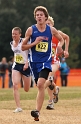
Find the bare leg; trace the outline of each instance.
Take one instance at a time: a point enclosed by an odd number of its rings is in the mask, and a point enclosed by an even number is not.
[[[39,78],[37,86],[38,88],[38,92],[36,100],[36,110],[40,111],[42,107],[44,99],[45,91],[44,84],[46,80],[43,78]]]
[[[13,70],[12,71],[12,76],[13,88],[13,92],[14,98],[17,108],[20,108],[20,97],[18,89],[18,83],[20,83],[21,75],[19,71]]]
[[[24,84],[24,89],[27,93],[29,91],[31,84],[31,77],[27,77],[23,75],[22,77]]]
[[[54,109],[54,105],[53,101],[57,99],[55,98],[59,97],[55,94],[57,94],[56,89],[56,85],[53,80],[52,84],[54,85],[54,89],[52,90],[49,89],[49,87],[47,88],[48,92],[49,98],[48,104],[46,108],[49,109]],[[53,64],[52,67],[52,72],[50,72],[49,76],[54,76],[56,71],[58,70],[59,66],[59,64]],[[48,85],[49,86],[50,83],[48,79],[45,83],[45,89]]]

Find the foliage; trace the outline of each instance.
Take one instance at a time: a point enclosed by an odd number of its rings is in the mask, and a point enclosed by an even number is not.
[[[26,29],[33,24],[36,23],[34,18],[33,15],[33,11],[36,6],[41,5],[46,7],[47,8],[50,15],[51,16],[54,18],[55,23],[55,27],[60,30],[61,30],[70,36],[70,43],[69,50],[70,56],[67,60],[67,61],[71,68],[81,68],[81,56],[80,52],[81,44],[81,40],[80,42],[81,36],[80,34],[81,30],[81,15],[80,17],[81,9],[81,0],[72,0],[74,1],[68,0],[69,1],[63,0],[59,0],[59,2],[56,0],[44,0],[40,1],[34,0],[14,0],[0,0],[0,53],[3,53],[1,54],[0,55],[0,59],[4,56],[5,56],[8,58],[10,58],[8,57],[14,53],[11,51],[10,44],[9,44],[12,39],[11,35],[11,31],[14,26],[19,26],[22,30],[22,37],[24,37]]]

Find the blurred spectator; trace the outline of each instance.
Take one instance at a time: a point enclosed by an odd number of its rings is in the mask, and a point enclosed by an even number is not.
[[[70,70],[70,69],[65,60],[65,58],[62,58],[61,61],[59,70],[60,70],[61,83],[61,86],[67,86],[67,81],[68,83],[67,78],[68,74]]]
[[[5,77],[6,71],[8,67],[8,66],[7,62],[6,57],[3,57],[0,63],[0,77],[2,81],[2,88],[4,88],[5,84]]]
[[[10,89],[13,85],[12,80],[12,67],[14,59],[14,58],[15,57],[11,56],[10,55],[8,65],[9,77],[9,87]]]

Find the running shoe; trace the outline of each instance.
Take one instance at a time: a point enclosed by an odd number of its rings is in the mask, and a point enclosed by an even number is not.
[[[48,86],[50,90],[53,90],[54,89],[54,85],[52,83],[54,79],[55,78],[51,76],[49,77],[50,85]]]
[[[22,109],[21,108],[17,108],[12,112],[15,113],[22,112]]]
[[[35,121],[39,121],[39,111],[35,110],[32,110],[31,112],[31,116],[35,118],[34,119]]]
[[[53,93],[54,96],[53,101],[55,103],[59,102],[58,101],[59,87],[57,85],[56,87],[56,93]]]
[[[46,109],[51,110],[55,109],[54,108],[54,104],[52,100],[50,103],[50,100],[46,108]]]
[[[49,85],[49,89],[52,90],[54,89],[54,85],[50,84],[52,85]]]

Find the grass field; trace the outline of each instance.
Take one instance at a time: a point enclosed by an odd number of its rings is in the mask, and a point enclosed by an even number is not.
[[[0,124],[38,124],[36,123],[41,124],[81,124],[81,87],[60,87],[59,99],[58,103],[54,105],[55,110],[46,110],[46,106],[48,102],[48,95],[46,90],[45,97],[45,101],[44,101],[42,109],[40,115],[40,120],[39,122],[35,122],[31,116],[30,113],[32,109],[35,109],[35,101],[37,92],[37,88],[35,86],[34,88],[30,88],[30,90],[27,94],[22,88],[19,89],[21,100],[21,105],[23,109],[23,112],[19,113],[13,113],[13,109],[14,110],[16,106],[14,101],[12,88],[10,89],[0,89]]]

